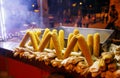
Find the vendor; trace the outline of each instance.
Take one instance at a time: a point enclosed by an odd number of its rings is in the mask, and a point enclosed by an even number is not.
[[[107,26],[106,25],[106,29],[111,29],[109,28],[115,29],[116,27],[115,28],[115,23],[118,18],[118,13],[115,7],[115,5],[111,5],[109,14],[110,18],[110,20]]]

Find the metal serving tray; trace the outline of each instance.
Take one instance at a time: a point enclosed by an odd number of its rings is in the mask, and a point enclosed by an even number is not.
[[[98,32],[99,34],[100,32],[100,43],[102,44],[106,42],[112,34],[113,34],[114,30],[106,29],[92,28],[87,28],[73,27],[72,27],[61,26],[57,27],[57,30],[63,29],[65,33],[65,39],[67,39],[69,34],[69,33],[74,32],[72,31],[76,28],[79,29],[80,33],[84,35],[85,37],[86,38],[88,34],[93,34]]]

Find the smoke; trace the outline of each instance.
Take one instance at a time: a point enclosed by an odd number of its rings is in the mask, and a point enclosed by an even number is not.
[[[5,19],[6,23],[6,28],[8,32],[15,32],[21,29],[25,29],[27,28],[23,25],[26,24],[30,24],[32,22],[36,22],[38,25],[39,21],[39,16],[38,15],[40,14],[33,12],[33,8],[36,6],[34,5],[32,9],[32,6],[33,2],[30,2],[33,0],[4,0],[4,5],[3,5],[5,12],[5,17],[6,21]]]

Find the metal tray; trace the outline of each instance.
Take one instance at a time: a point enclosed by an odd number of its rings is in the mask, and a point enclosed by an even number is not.
[[[65,39],[67,39],[69,34],[69,33],[74,32],[72,31],[76,28],[79,29],[80,33],[84,35],[85,37],[86,38],[88,34],[100,33],[100,43],[102,44],[106,42],[112,34],[113,34],[114,30],[106,29],[92,28],[87,28],[73,27],[60,26],[56,28],[58,30],[63,29],[65,32]]]

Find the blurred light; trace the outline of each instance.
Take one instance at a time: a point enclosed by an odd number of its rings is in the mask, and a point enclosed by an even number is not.
[[[32,7],[35,7],[34,3],[33,5],[32,3]]]
[[[4,5],[3,1],[5,0],[0,0],[0,24],[1,28],[0,26],[1,30],[1,32],[0,32],[3,40],[4,38],[4,41],[7,37],[6,31],[5,20],[5,11],[3,5],[4,7]]]
[[[91,8],[92,6],[90,3],[89,7]]]
[[[84,3],[81,2],[78,4],[82,5]]]
[[[73,3],[72,5],[74,8],[77,4],[78,3]]]

